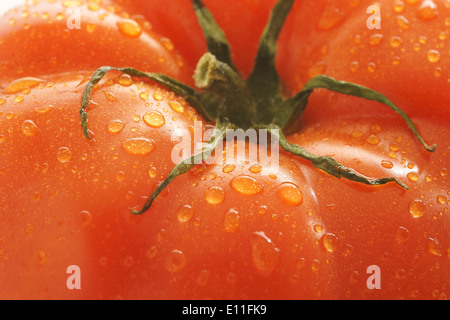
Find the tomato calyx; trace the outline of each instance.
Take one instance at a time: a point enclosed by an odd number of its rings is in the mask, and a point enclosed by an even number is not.
[[[330,157],[313,155],[298,145],[289,143],[284,134],[301,115],[307,106],[309,97],[315,89],[322,88],[342,94],[349,95],[379,102],[387,106],[400,115],[421,144],[430,152],[435,151],[436,145],[429,146],[423,139],[414,124],[406,114],[389,99],[381,93],[360,85],[334,79],[324,75],[319,75],[311,79],[296,95],[286,98],[282,92],[282,83],[275,66],[278,36],[295,0],[279,0],[274,7],[261,37],[253,71],[245,81],[236,68],[232,60],[230,46],[223,31],[217,24],[211,13],[200,0],[192,0],[195,12],[206,39],[208,50],[200,59],[194,74],[196,89],[160,73],[143,72],[132,68],[102,67],[95,72],[87,85],[83,95],[80,113],[82,127],[86,138],[90,139],[87,108],[93,89],[109,71],[114,70],[133,76],[144,78],[156,82],[184,98],[208,121],[216,124],[213,135],[200,152],[178,163],[148,199],[141,210],[131,212],[135,214],[141,214],[147,211],[158,196],[176,177],[186,173],[197,164],[208,158],[226,136],[227,129],[265,129],[278,141],[281,148],[294,155],[310,161],[315,167],[324,171],[333,176],[371,185],[378,185],[394,182],[404,189],[408,189],[407,185],[392,177],[377,179],[368,178],[342,165]]]

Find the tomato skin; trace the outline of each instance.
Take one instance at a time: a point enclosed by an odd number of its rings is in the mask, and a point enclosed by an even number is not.
[[[1,274],[10,276],[1,278],[3,298],[21,297],[28,298],[99,298],[106,285],[97,279],[103,251],[107,250],[99,240],[96,225],[114,226],[117,230],[123,222],[129,220],[131,209],[136,209],[141,198],[148,195],[171,170],[171,152],[177,142],[172,142],[172,131],[180,128],[187,130],[199,116],[179,98],[165,89],[145,84],[138,79],[134,84],[112,73],[112,78],[101,86],[102,90],[92,95],[90,126],[93,137],[90,141],[84,138],[79,121],[79,106],[82,93],[89,74],[53,77],[53,83],[45,82],[32,89],[22,102],[16,102],[15,95],[2,95],[8,101],[2,105],[1,166],[0,184],[1,188],[0,204],[2,215],[10,214],[1,221],[2,234],[5,238],[2,244]],[[83,269],[83,280],[86,284],[81,292],[69,291],[66,286],[66,268],[74,264]],[[152,127],[143,118],[156,111],[165,121],[160,127]],[[168,103],[179,103],[184,113],[175,112]],[[100,245],[98,256],[91,254]],[[56,271],[58,275],[55,281],[51,280]]]
[[[448,86],[448,29],[450,9],[447,1],[438,0],[431,2],[436,5],[436,15],[428,21],[421,17],[422,1],[416,1],[414,5],[404,1],[399,5],[387,0],[376,2],[380,9],[381,29],[367,29],[367,22],[372,16],[365,11],[374,2],[368,1],[351,2],[347,1],[318,2],[313,4],[307,2],[297,2],[285,31],[286,37],[280,45],[279,58],[283,63],[278,64],[282,77],[293,92],[297,92],[312,77],[320,73],[342,80],[364,85],[383,93],[398,105],[411,117],[428,118],[446,124],[450,119],[448,104],[450,97]],[[379,104],[351,97],[336,95],[325,91],[315,93],[305,114],[306,121],[318,121],[327,117],[343,116],[362,113],[373,116],[385,111]],[[440,55],[439,59],[432,59],[434,51]]]
[[[200,165],[174,181],[157,199],[150,210],[142,216],[130,215],[131,210],[140,208],[148,196],[174,167],[172,152],[177,142],[171,139],[176,130],[191,131],[195,120],[203,120],[182,99],[162,88],[112,73],[94,89],[89,110],[89,126],[94,140],[88,141],[83,137],[78,113],[83,90],[96,64],[128,64],[151,71],[165,71],[182,80],[190,81],[184,73],[200,53],[200,38],[192,34],[185,43],[172,39],[188,62],[181,67],[175,51],[166,50],[156,34],[145,31],[156,45],[151,46],[141,38],[136,45],[140,50],[129,50],[131,42],[120,37],[118,56],[108,42],[92,60],[85,60],[86,53],[98,47],[86,31],[78,36],[84,43],[63,42],[69,56],[62,56],[62,49],[55,51],[61,59],[67,58],[68,63],[47,66],[39,62],[39,56],[48,54],[42,45],[29,54],[16,47],[23,60],[13,59],[12,51],[0,50],[5,56],[3,89],[19,76],[32,76],[44,79],[34,87],[1,94],[0,118],[0,298],[62,299],[444,299],[449,297],[448,271],[450,247],[448,209],[450,193],[446,109],[431,109],[431,118],[418,113],[416,102],[400,87],[389,93],[397,100],[411,101],[414,119],[427,141],[438,144],[437,152],[431,154],[424,150],[397,115],[381,114],[377,103],[362,116],[352,114],[353,104],[362,100],[318,92],[312,96],[304,130],[287,138],[312,152],[332,156],[342,163],[369,177],[394,176],[411,187],[407,192],[394,184],[372,187],[337,179],[312,167],[310,163],[281,152],[279,172],[274,176],[265,174],[268,164],[262,160],[261,172],[250,164],[231,169],[220,164]],[[237,9],[255,13],[255,28],[242,35],[254,48],[239,56],[246,41],[242,41],[236,55],[244,73],[250,70],[247,54],[257,46],[257,33],[273,2],[239,2],[236,8],[221,1],[207,2],[234,43],[240,40],[236,23],[229,19]],[[286,53],[295,49],[294,39],[301,33],[310,33],[311,53],[322,46],[329,33],[297,28],[297,19],[312,2],[297,2],[280,41],[280,61],[289,58],[279,71],[285,76],[290,65],[316,64],[316,59],[295,61]],[[343,58],[329,51],[322,54],[331,75],[349,76],[347,69],[340,69],[336,61]],[[66,283],[70,264],[81,267],[81,290],[68,290]],[[367,267],[379,265],[381,272],[381,290],[369,289]],[[153,110],[163,115],[165,123],[157,128],[149,126],[144,116]],[[165,35],[173,35],[179,26],[193,25],[195,17],[190,11],[178,25],[170,24]],[[112,39],[119,35],[116,25],[117,15],[110,14],[105,34],[113,30]],[[319,19],[325,3],[321,2],[309,11],[309,20]],[[286,82],[294,88],[310,77],[300,73]],[[32,23],[30,30],[53,30],[41,22]],[[147,155],[130,154],[130,148],[137,153],[147,153],[151,148],[143,139],[151,140],[156,148]],[[149,58],[148,54],[165,55],[167,64]],[[5,31],[5,48],[13,47],[12,36]],[[16,73],[20,66],[33,65],[31,73]],[[331,103],[331,112],[327,115],[316,107]],[[433,92],[444,102],[449,99],[445,90]],[[163,33],[160,20],[152,20],[155,31]],[[369,76],[360,72],[362,84],[372,84]],[[283,198],[280,186],[295,187]],[[178,101],[184,112],[177,112],[169,104]],[[188,10],[186,2],[176,2],[181,13]],[[127,9],[137,2],[116,1]],[[50,43],[59,39],[57,31],[49,34]],[[224,201],[211,196],[219,191],[223,189]],[[243,175],[248,184],[241,186],[234,184]],[[50,10],[46,3],[39,3],[36,10]],[[117,5],[104,1],[116,8],[118,14],[126,15]],[[394,73],[404,85],[406,75]],[[339,31],[345,40],[350,28]],[[103,22],[97,25],[96,31],[103,31]],[[126,144],[127,139],[134,139],[135,144]],[[31,34],[22,32],[24,41]],[[147,1],[150,7],[160,2]],[[433,118],[442,114],[441,122]],[[296,57],[309,55],[302,51]],[[227,153],[235,147],[228,144]]]
[[[94,11],[86,4],[74,7],[63,7],[63,1],[51,3],[44,1],[39,1],[34,4],[10,11],[6,14],[0,22],[0,68],[1,74],[0,81],[7,83],[18,78],[47,76],[67,72],[94,71],[98,68],[106,65],[118,67],[132,67],[151,72],[163,72],[169,75],[187,83],[192,83],[192,77],[193,69],[188,67],[181,56],[177,54],[172,45],[166,38],[152,31],[150,25],[143,20],[124,18],[120,16],[121,12],[111,13],[106,5],[96,7]],[[130,23],[129,35],[118,30],[121,23]],[[68,24],[77,22],[72,15],[80,15],[79,23],[73,29],[69,29]]]

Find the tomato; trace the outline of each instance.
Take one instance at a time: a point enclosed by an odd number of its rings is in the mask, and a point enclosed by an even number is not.
[[[394,10],[390,1],[380,1],[382,29],[369,31],[366,26],[368,1],[295,2],[279,38],[276,64],[287,91],[297,92],[315,75],[324,74],[370,87],[384,93],[409,114],[425,140],[438,146],[432,154],[424,148],[397,114],[380,103],[315,89],[302,119],[286,139],[314,154],[328,156],[366,177],[392,177],[410,187],[407,191],[394,182],[373,186],[335,177],[313,166],[311,162],[280,148],[276,172],[270,172],[274,163],[259,152],[267,148],[263,143],[228,141],[214,153],[218,160],[237,150],[260,157],[244,163],[201,162],[177,177],[160,192],[145,213],[136,215],[172,172],[184,147],[194,148],[199,141],[189,139],[202,124],[201,137],[224,120],[214,113],[221,109],[237,122],[251,113],[253,100],[243,108],[239,100],[227,100],[230,90],[234,97],[242,93],[232,68],[221,68],[233,87],[211,87],[226,102],[201,113],[195,99],[186,98],[183,88],[176,93],[155,80],[154,73],[163,73],[191,86],[199,84],[199,67],[193,80],[194,66],[207,48],[191,3],[178,1],[162,6],[160,1],[41,1],[10,12],[1,20],[0,51],[1,71],[0,126],[0,299],[55,299],[446,299],[449,295],[448,271],[450,260],[448,208],[450,204],[448,122],[448,97],[444,37],[448,2],[436,0],[438,15],[426,23],[414,16],[422,4],[407,4]],[[276,1],[204,1],[229,39],[236,68],[245,78],[251,74],[261,32]],[[105,64],[114,67],[133,67],[153,74],[138,77],[112,70],[93,89],[87,107],[89,140],[80,126],[80,107],[94,71]],[[81,29],[68,29],[67,19],[79,8]],[[397,16],[401,14],[412,23],[411,29],[398,29]],[[438,62],[426,62],[428,50],[433,48],[442,54]],[[235,19],[240,14],[248,25],[244,32]],[[391,48],[394,35],[402,38],[402,46]],[[372,61],[377,65],[373,73],[363,67]],[[203,104],[215,103],[195,95]],[[430,105],[426,113],[421,106],[423,101]],[[417,93],[421,85],[429,94]],[[414,51],[416,40],[422,46]],[[258,120],[266,120],[256,112]]]

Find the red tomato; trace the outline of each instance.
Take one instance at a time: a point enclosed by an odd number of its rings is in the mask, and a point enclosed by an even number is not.
[[[446,299],[449,295],[450,234],[448,216],[450,198],[448,124],[447,55],[445,45],[448,3],[435,0],[438,16],[422,23],[419,3],[393,8],[389,1],[380,1],[382,30],[367,30],[366,2],[296,1],[280,37],[277,65],[287,86],[297,91],[313,76],[320,73],[376,88],[410,113],[427,142],[439,145],[435,153],[428,153],[410,132],[400,117],[381,104],[319,90],[311,96],[302,128],[288,136],[288,140],[318,155],[331,156],[344,165],[368,177],[393,177],[409,186],[407,191],[392,183],[375,187],[333,177],[288,152],[280,151],[277,174],[266,174],[271,164],[267,159],[241,164],[202,163],[175,179],[157,198],[144,215],[134,215],[175,166],[173,158],[186,140],[173,139],[179,131],[192,133],[197,120],[208,130],[215,124],[202,118],[186,99],[148,80],[112,72],[95,87],[88,107],[91,141],[84,138],[80,125],[81,98],[91,75],[99,66],[134,67],[144,71],[165,73],[190,85],[194,65],[206,49],[196,18],[188,1],[162,6],[160,1],[70,1],[73,9],[81,9],[81,29],[67,30],[68,1],[42,2],[12,11],[1,19],[0,51],[2,92],[0,101],[0,299],[67,299]],[[250,74],[260,35],[275,1],[204,1],[229,37],[237,67],[245,75]],[[438,62],[427,62],[427,52],[433,48],[442,54]],[[411,24],[411,29],[399,29],[397,15],[403,15]],[[245,152],[255,154],[265,146],[246,143]],[[223,157],[240,147],[228,140]],[[394,35],[403,38],[400,47],[391,47]],[[70,266],[77,266],[81,272],[73,281]],[[430,104],[429,113],[422,112],[422,100]],[[372,60],[377,66],[373,73],[366,69]],[[248,29],[235,22],[240,14]],[[81,285],[80,289],[70,287],[71,281]],[[424,87],[418,92],[410,82]]]

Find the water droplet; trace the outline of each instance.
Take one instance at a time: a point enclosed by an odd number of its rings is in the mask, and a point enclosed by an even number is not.
[[[176,213],[177,217],[180,222],[186,222],[191,220],[194,214],[194,210],[191,206],[187,205],[184,205],[178,208]]]
[[[123,86],[131,86],[133,82],[133,81],[130,75],[126,74],[123,74],[119,77],[118,82],[119,84]]]
[[[123,142],[122,145],[123,150],[129,154],[134,155],[142,156],[146,156],[150,154],[156,149],[156,145],[155,144],[152,140],[144,138],[133,138]]]
[[[381,40],[382,42],[383,36],[382,34],[375,34],[371,35],[371,36],[369,40],[369,44],[373,46],[380,44]]]
[[[123,182],[125,180],[126,176],[125,172],[121,171],[120,171],[116,174],[116,178],[117,182]]]
[[[72,152],[69,148],[65,147],[62,147],[58,149],[57,154],[57,159],[62,163],[66,163],[70,161],[72,157]]]
[[[225,191],[221,188],[217,186],[213,186],[213,187],[208,188],[205,193],[205,199],[209,204],[213,204],[214,205],[223,203],[223,202],[225,199]]]
[[[399,13],[403,12],[405,8],[403,1],[396,0],[393,6],[393,8],[394,12]]]
[[[317,224],[313,226],[314,231],[317,233],[322,233],[324,228],[323,227],[321,224]]]
[[[149,97],[149,93],[147,92],[141,92],[139,95],[142,100],[146,101]]]
[[[331,253],[336,251],[338,249],[339,245],[338,237],[335,234],[331,233],[327,233],[322,236],[322,243],[324,247],[327,251]]]
[[[292,183],[286,182],[287,183],[282,183],[278,188],[277,193],[277,197],[281,200],[286,204],[293,206],[297,206],[300,205],[303,201],[303,195],[299,187],[296,185]]]
[[[269,276],[276,267],[278,266],[280,258],[280,251],[272,241],[271,239],[266,236],[264,232],[256,232],[252,234],[251,241],[251,248],[252,258],[253,264],[257,271],[264,276]]]
[[[223,168],[222,170],[224,173],[228,173],[233,171],[235,169],[235,165],[230,164],[226,164]]]
[[[366,141],[370,144],[372,145],[376,145],[379,144],[380,140],[380,138],[378,136],[374,135],[370,135],[367,139]]]
[[[411,28],[410,22],[409,21],[406,17],[402,16],[398,16],[397,19],[397,23],[400,28],[407,30]]]
[[[414,218],[419,218],[423,216],[426,212],[426,207],[424,203],[420,200],[412,200],[409,205],[409,209],[411,214]]]
[[[22,123],[21,127],[23,134],[29,137],[35,136],[39,131],[39,130],[35,123],[31,120],[26,120]]]
[[[16,80],[12,82],[4,89],[4,93],[9,94],[17,93],[20,92],[26,88],[31,88],[35,87],[41,83],[42,83],[46,81],[37,78],[29,77],[24,77],[26,78],[21,78]]]
[[[126,19],[118,22],[117,23],[119,30],[122,34],[130,38],[139,38],[142,33],[142,29],[140,25],[135,21],[130,19]]]
[[[16,103],[20,103],[24,101],[24,97],[21,95],[17,95],[19,96],[16,96],[14,100]]]
[[[0,105],[2,105],[6,103],[8,101],[4,99],[0,99]]]
[[[184,113],[184,108],[180,103],[175,101],[171,101],[170,103],[169,101],[169,105],[175,112],[180,113]]]
[[[447,202],[447,198],[446,197],[442,195],[438,195],[437,198],[437,203],[441,204],[445,204]]]
[[[109,92],[105,92],[105,96],[107,100],[112,102],[117,101],[117,99],[115,95],[113,93]]]
[[[157,171],[155,167],[151,167],[150,169],[149,167],[148,174],[150,178],[155,178],[157,175]]]
[[[87,211],[82,211],[78,214],[77,219],[77,221],[80,226],[83,227],[87,227],[91,224],[92,220],[92,215]]]
[[[359,69],[359,63],[358,61],[354,61],[352,62],[351,62],[350,66],[350,70],[352,73],[356,73]]]
[[[407,174],[407,178],[412,182],[418,182],[419,180],[419,175],[415,172],[410,172]]]
[[[171,40],[167,38],[164,37],[160,39],[160,40],[162,44],[167,50],[172,51],[174,48],[174,46]]]
[[[124,123],[119,120],[112,120],[107,126],[107,131],[112,134],[116,134],[121,132],[124,129],[125,125]]]
[[[149,126],[157,128],[163,126],[165,123],[165,119],[163,115],[160,112],[156,111],[150,111],[146,113],[145,113],[143,117],[144,122]]]
[[[372,73],[376,71],[377,65],[373,62],[369,62],[367,66],[367,70]]]
[[[173,273],[177,273],[182,271],[186,266],[187,262],[185,254],[182,251],[178,250],[173,250],[167,254],[165,260],[165,267],[169,272]]]
[[[260,173],[262,171],[262,167],[258,164],[256,164],[252,165],[249,169],[249,171],[256,174],[256,173]]]
[[[390,43],[391,47],[396,48],[400,47],[402,43],[403,42],[401,38],[397,36],[393,36],[392,38],[391,36]]]
[[[427,251],[431,254],[435,256],[442,256],[441,249],[441,247],[437,239],[429,237],[427,243]]]
[[[381,166],[387,169],[392,169],[394,166],[392,162],[387,160],[382,160],[381,162]]]
[[[38,250],[37,253],[37,262],[39,266],[41,266],[45,264],[47,256],[45,251],[41,250]]]
[[[241,223],[241,216],[239,212],[235,209],[231,209],[225,213],[224,222],[224,227],[225,231],[232,233],[238,231],[240,227]]]
[[[419,7],[417,12],[417,16],[421,19],[425,21],[433,20],[433,19],[437,17],[438,13],[437,7],[435,3],[431,0],[424,0]]]
[[[399,227],[397,230],[396,234],[396,238],[399,243],[401,243],[407,241],[409,238],[409,232],[406,228],[402,227]]]
[[[234,177],[230,183],[232,189],[243,195],[255,195],[261,193],[264,189],[262,185],[259,181],[254,178],[249,176],[242,175],[240,176]]]
[[[162,101],[163,97],[162,93],[160,92],[154,92],[153,94],[153,98],[157,101]]]
[[[35,112],[40,114],[44,114],[50,112],[53,108],[53,106],[51,105],[44,107],[39,107],[35,109]]]
[[[439,51],[435,50],[429,50],[427,53],[427,57],[428,61],[432,63],[436,63],[440,61],[440,55]]]

